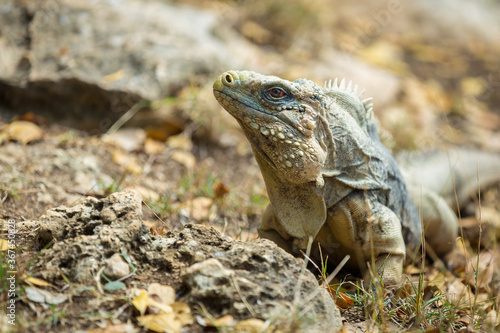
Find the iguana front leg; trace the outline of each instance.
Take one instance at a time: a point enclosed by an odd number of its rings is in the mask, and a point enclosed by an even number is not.
[[[298,255],[298,253],[294,253],[293,248],[293,238],[289,236],[283,228],[282,228],[274,210],[272,203],[270,203],[266,208],[262,218],[262,223],[261,228],[259,232],[259,236],[263,238],[268,239],[274,242],[281,248],[287,252],[294,255]]]
[[[394,212],[380,202],[375,193],[355,191],[329,209],[327,221],[316,237],[316,242],[319,242],[323,252],[323,259],[328,255],[335,262],[342,260],[348,253],[351,257],[346,267],[358,268],[364,271],[365,283],[370,283],[370,272],[366,270],[367,262],[372,262],[372,258],[375,259],[375,268],[382,276],[385,287],[400,283],[406,252],[400,221]]]

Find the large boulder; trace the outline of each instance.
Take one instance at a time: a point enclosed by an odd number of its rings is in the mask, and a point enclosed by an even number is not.
[[[194,75],[211,76],[230,67],[239,67],[245,60],[252,57],[249,44],[223,27],[215,14],[208,11],[156,1],[121,0],[117,1],[65,0],[28,1],[6,0],[0,2],[0,106],[23,111],[49,109],[60,120],[73,118],[80,127],[97,127],[91,116],[97,116],[99,130],[104,131],[120,116],[140,99],[157,99],[173,94],[188,83]],[[87,126],[84,121],[93,121]]]

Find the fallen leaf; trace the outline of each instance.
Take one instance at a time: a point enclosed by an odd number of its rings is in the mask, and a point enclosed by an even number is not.
[[[169,305],[174,303],[175,301],[175,291],[171,286],[163,285],[162,285],[158,283],[151,283],[148,288],[148,293],[150,297],[154,295],[158,296],[160,299],[161,303]]]
[[[142,326],[146,328],[155,332],[178,333],[183,326],[181,322],[174,313],[161,313],[163,314],[149,315],[141,316],[136,318]]]
[[[157,301],[145,292],[141,292],[136,298],[131,301],[132,303],[141,314],[145,314],[146,310],[156,312],[162,311],[165,313],[173,313],[173,309],[169,304],[165,304]],[[148,309],[148,307],[154,308],[157,310]]]
[[[67,300],[67,296],[59,293],[51,292],[34,287],[25,287],[25,293],[29,300],[39,303],[54,304],[58,304],[62,303]]]
[[[218,181],[214,184],[213,189],[214,197],[217,199],[222,199],[229,191],[228,187],[222,182],[220,181]]]
[[[88,333],[126,333],[135,332],[136,328],[135,329],[132,323],[126,323],[112,324],[110,323],[109,325],[103,328],[98,328],[86,331]]]
[[[43,125],[47,123],[47,122],[44,117],[37,115],[32,111],[27,112],[27,113],[14,117],[14,120],[18,121],[23,120],[21,121],[26,121],[31,122],[37,125]]]
[[[176,150],[172,152],[171,156],[172,160],[173,160],[185,166],[188,170],[192,170],[196,164],[196,159],[194,155],[190,152],[181,150]]]
[[[479,290],[484,290],[485,287],[491,283],[495,270],[497,266],[496,264],[499,260],[492,251],[488,251],[479,254],[479,259],[477,256],[470,258],[467,267],[467,275],[469,284]],[[476,274],[477,276],[477,284],[476,281]]]
[[[186,151],[190,151],[193,147],[193,143],[192,141],[187,135],[183,134],[178,134],[180,135],[171,136],[168,138],[167,143],[168,146],[173,149],[178,149]]]
[[[166,148],[165,144],[162,142],[147,137],[144,143],[144,149],[145,153],[149,155],[158,154],[162,153]]]
[[[183,326],[188,325],[193,323],[193,318],[191,314],[191,310],[189,306],[185,303],[181,302],[176,302],[171,305],[171,306],[173,310],[177,317],[180,321]]]
[[[124,152],[120,150],[116,149],[111,152],[111,154],[112,158],[115,163],[123,167],[128,171],[133,174],[140,174],[142,171],[142,167],[139,165],[135,156]]]
[[[183,206],[189,212],[189,216],[199,221],[209,217],[210,209],[213,203],[213,199],[205,197],[198,197],[191,200],[186,201]]]
[[[41,279],[40,279],[33,277],[26,277],[26,275],[25,275],[22,277],[26,279],[24,280],[30,284],[43,287],[49,286],[53,286],[53,285]]]
[[[137,151],[142,147],[145,142],[146,138],[146,134],[144,130],[139,128],[124,128],[110,134],[106,134],[102,136],[102,141],[113,145],[121,148],[128,152]]]
[[[462,92],[464,95],[476,97],[482,94],[486,91],[487,86],[487,82],[481,77],[466,77],[460,80],[460,88]]]
[[[252,318],[254,319],[250,319],[244,320],[238,323],[234,326],[236,332],[254,333],[258,333],[263,332],[263,331],[265,327],[265,322],[259,319],[258,319]]]
[[[343,309],[347,309],[349,307],[354,304],[354,301],[344,293],[337,290],[327,285],[327,289],[334,299],[337,306]]]
[[[0,239],[0,252],[3,252],[8,250],[9,246],[8,240],[4,239]]]
[[[470,298],[470,291],[468,287],[464,284],[458,280],[456,280],[448,286],[446,294],[447,297],[450,302],[455,305],[458,305],[469,300]]]
[[[121,79],[124,77],[124,73],[125,73],[123,69],[121,69],[113,73],[107,75],[102,78],[102,81],[105,83],[109,83],[120,80]]]
[[[21,142],[22,144],[26,144],[30,142],[40,140],[42,137],[42,132],[40,128],[36,124],[26,121],[14,121],[8,125],[7,132],[10,139],[14,141]]]
[[[494,308],[487,313],[485,322],[488,326],[493,327],[500,325],[500,316]]]
[[[218,327],[232,327],[235,325],[235,321],[232,315],[226,315],[209,322],[208,323],[209,326]]]
[[[139,312],[142,316],[145,312],[148,304],[148,298],[149,298],[146,292],[141,292],[138,296],[131,301],[131,302],[134,306]]]

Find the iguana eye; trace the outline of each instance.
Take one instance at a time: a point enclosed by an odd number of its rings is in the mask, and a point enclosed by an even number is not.
[[[286,93],[283,89],[275,87],[270,89],[269,90],[268,92],[271,97],[275,99],[279,99],[283,98],[286,94]]]

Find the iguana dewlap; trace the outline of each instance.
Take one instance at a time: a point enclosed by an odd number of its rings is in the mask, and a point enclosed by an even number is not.
[[[312,258],[320,259],[319,245],[323,259],[328,256],[328,262],[339,262],[349,253],[348,267],[364,269],[373,257],[386,283],[394,283],[400,279],[405,260],[415,257],[421,243],[422,227],[420,216],[411,198],[422,204],[424,221],[427,243],[439,256],[452,250],[457,234],[457,217],[437,190],[442,179],[430,182],[432,186],[420,186],[417,178],[411,182],[408,188],[393,156],[380,142],[371,105],[357,93],[357,87],[336,82],[320,87],[311,81],[300,79],[293,82],[248,71],[227,71],[216,80],[213,87],[216,99],[239,123],[250,143],[266,184],[270,202],[264,214],[261,236],[272,240],[289,252],[295,253],[306,248],[309,238],[314,239]],[[497,162],[500,167],[500,157]]]

